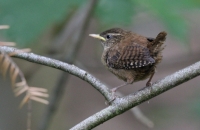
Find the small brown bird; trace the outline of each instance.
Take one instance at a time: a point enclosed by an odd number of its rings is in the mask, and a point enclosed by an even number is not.
[[[149,79],[146,84],[146,86],[150,86],[151,84],[151,80],[155,72],[156,66],[162,59],[162,51],[164,48],[162,45],[166,38],[167,33],[165,32],[160,32],[155,39],[142,36],[135,33],[118,28],[114,28],[103,32],[100,34],[90,34],[89,36],[99,39],[100,39],[102,44],[104,48],[103,53],[101,58],[103,65],[105,65],[108,69],[110,71],[114,74],[119,78],[125,81],[126,83],[114,88],[111,90],[113,94],[115,93],[117,89],[128,84],[132,84],[134,82],[142,80],[149,78]]]

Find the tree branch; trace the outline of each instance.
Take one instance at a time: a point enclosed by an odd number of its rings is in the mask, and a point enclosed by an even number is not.
[[[150,87],[146,87],[142,89],[137,92],[121,98],[117,98],[113,101],[111,105],[99,112],[88,118],[72,128],[70,129],[72,130],[91,129],[116,116],[123,113],[131,108],[140,104],[170,89],[196,77],[196,76],[200,75],[200,61],[196,63],[171,75],[170,75],[159,81],[155,83]],[[110,93],[108,88],[97,79],[90,74],[83,70],[73,65],[70,65],[66,63],[41,56],[31,53],[27,53],[21,52],[23,53],[17,54],[16,53],[15,57],[23,59],[32,62],[44,65],[61,70],[62,70],[78,77],[86,81],[90,84],[96,89],[109,101],[113,98],[111,93]],[[18,51],[19,50],[11,47],[7,47],[3,46],[5,47],[0,47],[0,51],[5,51],[3,52],[9,53]]]
[[[109,101],[113,99],[112,95],[109,91],[109,88],[106,86],[93,76],[87,72],[73,65],[68,64],[58,60],[56,60],[42,56],[34,54],[35,53],[27,53],[23,52],[21,53],[17,53],[14,57],[22,59],[35,63],[43,65],[54,68],[67,72],[78,77],[83,80],[87,81],[90,84],[96,89]],[[12,47],[0,46],[0,51],[5,51],[3,52],[8,53],[19,52],[19,49],[14,48]]]
[[[135,106],[136,106],[152,98],[176,86],[194,78],[199,75],[200,75],[200,62],[198,62],[194,64],[173,74],[168,76],[154,84],[150,87],[146,87],[142,89],[137,92],[121,98],[117,98],[110,106],[91,116],[83,121],[72,128],[69,130],[74,130],[91,129],[114,117],[120,114],[121,114]]]
[[[82,45],[86,33],[85,33],[87,29],[90,24],[90,20],[91,18],[98,1],[99,0],[89,0],[87,4],[82,8],[77,11],[77,13],[81,14],[82,19],[78,21],[81,21],[81,23],[79,23],[80,27],[76,29],[80,30],[76,32],[73,35],[72,41],[70,45],[71,46],[66,46],[64,50],[65,50],[61,60],[70,64],[74,62]],[[50,124],[53,117],[59,106],[60,101],[64,93],[64,89],[66,88],[66,83],[68,82],[70,75],[70,74],[63,72],[58,78],[58,80],[52,92],[52,96],[50,97],[50,101],[48,106],[44,113],[44,115],[42,118],[42,120],[39,126],[39,130],[44,130],[48,129],[49,125]],[[62,32],[67,32],[64,34],[62,33],[61,41],[60,41],[62,44],[68,41],[69,41],[70,38],[64,35],[69,35],[69,33],[67,33],[68,28],[64,28],[66,29]],[[58,51],[58,46],[57,49],[56,51]],[[77,23],[76,26],[77,28]]]

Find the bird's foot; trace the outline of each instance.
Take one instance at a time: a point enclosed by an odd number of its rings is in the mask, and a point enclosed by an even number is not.
[[[110,105],[117,97],[116,93],[115,95],[117,88],[113,88],[112,90],[111,88],[111,91],[113,99],[112,99],[109,101],[105,103]]]
[[[152,82],[147,82],[146,85],[146,87],[152,86]]]
[[[111,91],[113,99],[107,102],[109,103],[106,103],[110,105],[117,97],[117,95],[115,95],[116,91],[120,88],[127,85],[127,84],[131,84],[128,82],[125,83],[121,85],[111,89]]]
[[[150,93],[152,93],[152,89],[151,85],[152,87],[152,82],[147,82],[146,85],[146,87],[150,87],[150,91],[149,89]]]

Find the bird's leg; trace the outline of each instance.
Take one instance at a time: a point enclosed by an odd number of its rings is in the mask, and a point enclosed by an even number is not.
[[[110,102],[109,100],[109,104],[116,99],[116,95],[115,94],[118,89],[129,84],[132,84],[134,80],[134,78],[130,79],[128,79],[127,82],[126,82],[123,84],[112,89],[111,90],[111,91],[113,98]]]
[[[112,94],[116,94],[114,93],[120,88],[129,84],[127,81],[126,83],[125,83],[121,85],[111,89]]]
[[[151,86],[152,85],[151,81],[155,73],[156,72],[153,72],[150,77],[146,84],[146,86]]]
[[[151,81],[155,73],[155,69],[154,71],[151,75],[147,83],[146,82],[146,87],[148,87],[152,86],[152,85]],[[151,87],[149,92],[151,93],[152,91],[152,87]]]
[[[113,99],[110,101],[109,100],[109,104],[115,100],[116,99],[116,95],[115,94],[118,89],[131,83],[127,82],[121,85],[111,89],[111,91]]]

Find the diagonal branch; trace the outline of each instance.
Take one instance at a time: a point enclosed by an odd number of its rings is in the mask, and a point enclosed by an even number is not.
[[[80,11],[83,18],[81,20],[80,27],[77,29],[80,30],[76,32],[73,36],[72,41],[70,47],[68,46],[64,49],[65,51],[61,59],[63,61],[71,64],[72,63],[74,62],[82,45],[86,33],[85,33],[87,29],[90,24],[90,21],[92,17],[92,15],[97,4],[98,0],[89,0],[87,6],[78,10],[78,13],[80,13]],[[39,128],[40,130],[44,130],[48,129],[50,123],[53,117],[59,106],[60,101],[64,93],[64,89],[66,88],[66,84],[68,81],[70,76],[68,73],[62,72],[58,79],[58,80],[54,89],[52,92],[52,95],[50,99],[49,105],[48,105],[43,117],[43,118],[39,126]],[[67,37],[63,35],[68,35],[68,33],[66,33],[62,35],[63,38],[61,38],[62,43],[64,43],[68,40],[69,42],[69,36],[67,39]],[[67,32],[68,28],[65,28],[64,32]]]
[[[126,111],[156,96],[185,82],[192,79],[199,75],[200,75],[200,61],[196,63],[169,76],[168,76],[154,84],[150,87],[146,87],[142,89],[135,93],[129,95],[125,97],[119,98],[116,99],[111,106],[110,106],[91,116],[83,121],[72,128],[69,130],[74,130],[91,129],[114,117],[125,112]]]
[[[109,91],[109,88],[93,76],[87,72],[73,65],[71,65],[67,63],[61,62],[63,61],[56,60],[42,56],[34,54],[35,53],[27,53],[24,52],[17,54],[12,57],[15,57],[29,61],[35,63],[43,65],[54,68],[67,72],[78,77],[83,80],[84,80],[90,84],[96,89],[109,101],[113,99],[112,95]],[[19,51],[18,49],[12,47],[0,46],[0,51],[2,50],[7,53],[11,53]]]
[[[168,76],[152,85],[151,87],[146,87],[137,92],[122,98],[117,98],[112,104],[112,105],[106,108],[92,116],[88,118],[71,129],[72,130],[87,129],[91,129],[116,116],[123,113],[128,110],[135,106],[156,96],[176,86],[194,78],[199,75],[200,75],[200,61],[196,63],[169,76]],[[37,55],[32,53],[19,53],[21,54],[17,54],[13,57],[15,57],[26,60],[32,62],[44,65],[61,70],[62,70],[78,77],[83,80],[87,81],[90,84],[96,89],[109,101],[112,99],[112,94],[110,93],[108,88],[97,79],[93,76],[87,72],[73,65],[70,65],[66,63],[56,60],[42,56]],[[0,51],[5,51],[3,52],[9,53],[18,51],[19,50],[14,48],[3,46],[5,47],[0,47]]]

